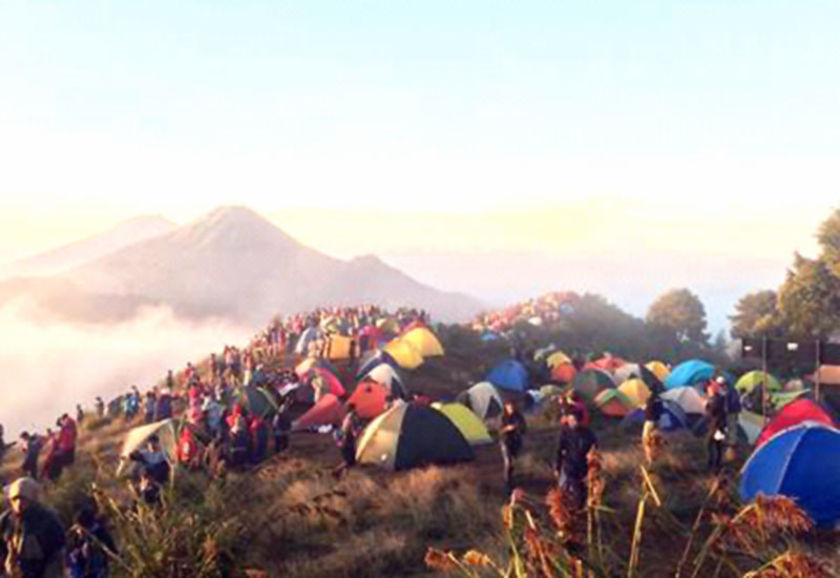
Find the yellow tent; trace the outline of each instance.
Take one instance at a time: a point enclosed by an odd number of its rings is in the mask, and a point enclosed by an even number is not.
[[[460,431],[466,440],[472,445],[476,445],[492,443],[493,440],[484,424],[472,411],[462,404],[457,402],[451,403],[434,402],[431,406],[444,414]]]
[[[670,371],[667,365],[662,362],[658,361],[651,361],[644,366],[653,373],[658,379],[664,383],[665,379],[670,375]]]
[[[567,364],[572,364],[572,360],[562,351],[557,351],[548,356],[546,360],[548,367],[553,368],[560,365]]]
[[[618,391],[628,398],[638,407],[643,407],[651,394],[650,390],[644,382],[637,378],[626,380],[618,387]]]
[[[421,354],[412,344],[401,339],[395,339],[386,344],[383,350],[387,353],[403,368],[411,370],[416,368],[423,364],[424,360]]]
[[[123,444],[123,447],[120,453],[120,462],[117,471],[117,476],[121,475],[125,468],[128,467],[130,454],[137,450],[144,449],[144,446],[152,435],[157,435],[159,439],[161,448],[169,457],[170,461],[174,461],[176,448],[176,440],[174,423],[170,418],[162,421],[134,428],[128,432]]]
[[[331,360],[342,360],[350,358],[351,355],[352,339],[346,336],[332,335],[327,339],[327,346],[325,356]]]
[[[444,350],[438,338],[428,328],[422,327],[418,327],[408,332],[400,338],[409,343],[424,357],[440,356],[444,355]]]

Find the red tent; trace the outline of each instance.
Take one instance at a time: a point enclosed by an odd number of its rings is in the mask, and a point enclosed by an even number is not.
[[[591,362],[587,364],[586,368],[592,367],[607,371],[607,372],[611,373],[626,364],[627,362],[621,358],[610,355],[607,355],[599,359]]]
[[[764,427],[756,441],[756,447],[759,447],[779,432],[807,421],[813,421],[834,427],[834,420],[829,411],[815,401],[808,399],[798,399],[784,406],[768,424]]]
[[[347,404],[354,404],[358,415],[364,419],[373,419],[385,411],[386,399],[390,394],[388,389],[375,381],[365,380],[358,384],[355,390],[348,400]]]
[[[346,414],[344,406],[335,395],[328,394],[323,397],[294,423],[294,429],[300,429],[312,427],[318,427],[326,425],[339,425]]]
[[[316,374],[326,381],[330,389],[330,393],[338,397],[344,396],[346,392],[339,379],[331,372],[321,367],[312,367],[312,372]]]

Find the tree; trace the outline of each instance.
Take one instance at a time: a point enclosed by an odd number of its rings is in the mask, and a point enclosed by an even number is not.
[[[820,226],[817,235],[817,239],[821,248],[821,258],[835,275],[840,275],[840,209],[836,209]]]
[[[699,298],[687,289],[675,289],[667,292],[658,298],[649,308],[645,320],[650,325],[667,329],[672,332],[679,342],[700,345],[704,345],[708,343],[709,336],[706,332],[707,325],[705,308]]]
[[[840,329],[840,278],[833,274],[826,262],[821,259],[808,259],[796,253],[793,267],[788,271],[786,279],[779,291],[778,302],[779,320],[789,332],[798,337],[825,338]]]
[[[733,339],[738,339],[751,336],[775,334],[778,330],[777,325],[778,316],[777,307],[777,296],[774,290],[764,290],[747,294],[740,299],[735,307],[735,314],[729,316],[731,324],[730,334]]]

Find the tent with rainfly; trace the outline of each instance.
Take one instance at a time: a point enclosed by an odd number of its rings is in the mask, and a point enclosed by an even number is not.
[[[760,493],[767,496],[782,495],[795,499],[796,503],[820,526],[831,526],[840,521],[840,462],[837,458],[840,453],[840,431],[826,425],[813,422],[806,422],[779,432],[754,452],[741,471],[740,494],[745,501],[753,501]]]
[[[801,399],[790,403],[780,410],[765,426],[756,440],[756,447],[760,447],[775,435],[781,431],[808,421],[819,423],[830,426],[835,426],[836,422],[830,410],[817,402],[809,399]]]
[[[661,395],[662,399],[672,401],[679,405],[684,412],[689,415],[704,415],[706,400],[695,388],[687,386],[683,386],[666,391]]]
[[[617,389],[622,394],[632,403],[633,407],[643,407],[646,403],[651,394],[650,390],[643,380],[637,378],[633,378],[622,383]]]
[[[610,374],[603,370],[595,368],[589,368],[577,373],[572,382],[573,389],[579,393],[586,399],[592,401],[603,390],[615,388],[615,384]]]
[[[399,365],[389,354],[382,350],[377,350],[369,352],[363,356],[359,363],[356,375],[356,380],[361,379],[367,375],[372,370],[381,364],[387,364],[391,366],[395,369],[400,369]]]
[[[662,413],[657,427],[664,432],[671,432],[689,427],[687,416],[677,404],[668,400],[662,400],[663,404]],[[623,423],[628,424],[641,424],[644,420],[644,408],[638,408],[627,415]]]
[[[616,389],[605,389],[595,397],[594,402],[595,406],[605,415],[611,417],[623,417],[629,414],[635,407],[632,401],[625,396]]]
[[[404,333],[400,339],[412,345],[420,354],[424,358],[444,355],[444,350],[439,340],[431,330],[425,327],[416,327]]]
[[[716,372],[715,366],[708,362],[698,359],[694,359],[681,363],[674,368],[666,379],[664,384],[667,389],[686,386],[694,386],[702,384],[712,378]]]
[[[760,371],[750,371],[739,378],[735,385],[736,390],[742,393],[751,393],[754,389],[762,387],[762,384],[766,384],[767,391],[780,391],[782,387],[781,383],[771,374]]]
[[[551,380],[559,383],[568,384],[572,382],[577,372],[575,368],[572,364],[569,363],[565,364],[561,364],[553,366],[550,371]]]
[[[416,368],[423,364],[424,360],[422,355],[411,343],[401,339],[394,339],[387,343],[383,350],[402,368],[411,370]]]
[[[359,416],[364,419],[372,419],[383,413],[386,409],[386,402],[390,392],[386,387],[381,384],[374,381],[364,380],[357,385],[354,391],[347,401],[347,405],[353,404]]]
[[[476,416],[469,408],[460,403],[454,402],[448,403],[434,402],[431,406],[445,415],[459,430],[467,441],[472,445],[478,445],[492,443],[493,441],[483,421]]]
[[[473,411],[480,419],[485,420],[496,418],[501,415],[504,403],[502,397],[493,385],[488,382],[481,382],[474,385],[467,390],[458,395],[457,400]]]
[[[668,366],[663,362],[654,360],[647,363],[645,367],[655,375],[663,384],[670,374],[670,370]]]
[[[515,360],[510,359],[501,362],[492,369],[487,375],[486,380],[499,388],[510,391],[519,393],[523,393],[529,388],[530,380],[526,367],[521,363]]]
[[[572,359],[567,355],[563,352],[558,350],[550,354],[546,359],[546,363],[550,369],[560,365],[572,364]]]
[[[305,413],[293,423],[293,430],[299,430],[330,425],[336,426],[340,424],[343,419],[346,412],[345,407],[335,395],[328,394],[323,397]]]
[[[449,464],[476,459],[473,449],[457,427],[441,412],[428,406],[406,403],[400,403],[375,419],[366,427],[359,440],[356,457],[359,463],[368,464],[375,464],[390,470],[402,470],[432,464]]]
[[[388,388],[392,395],[398,398],[407,399],[407,391],[402,378],[396,369],[390,365],[385,363],[381,363],[369,371],[363,378],[377,382]]]

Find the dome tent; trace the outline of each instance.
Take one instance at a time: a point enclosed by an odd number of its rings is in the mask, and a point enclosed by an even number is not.
[[[762,430],[755,443],[756,447],[760,447],[778,433],[782,431],[808,421],[823,424],[829,426],[835,426],[835,420],[830,410],[824,406],[810,399],[801,399],[790,403],[780,410],[767,424]]]
[[[510,391],[519,393],[523,393],[529,388],[530,380],[527,370],[523,364],[514,360],[510,359],[502,362],[495,366],[488,374],[486,380],[497,387]]]
[[[795,499],[798,505],[820,526],[830,526],[840,521],[840,460],[836,460],[840,452],[840,430],[813,422],[805,422],[799,425],[780,432],[755,451],[745,464],[741,472],[740,495],[746,501],[753,501],[758,494],[787,496]]]
[[[429,464],[448,464],[474,460],[475,456],[473,449],[457,427],[441,412],[430,407],[416,404],[400,403],[370,423],[364,431],[359,441],[356,457],[359,463],[375,464],[391,470],[402,470]]]
[[[474,385],[467,390],[458,395],[457,400],[475,413],[480,419],[485,420],[492,419],[502,414],[504,402],[503,398],[493,385],[488,382],[481,382]]]
[[[492,443],[493,440],[483,422],[468,408],[461,403],[453,402],[448,403],[434,402],[431,407],[443,413],[459,430],[468,442],[472,445],[476,445]]]

